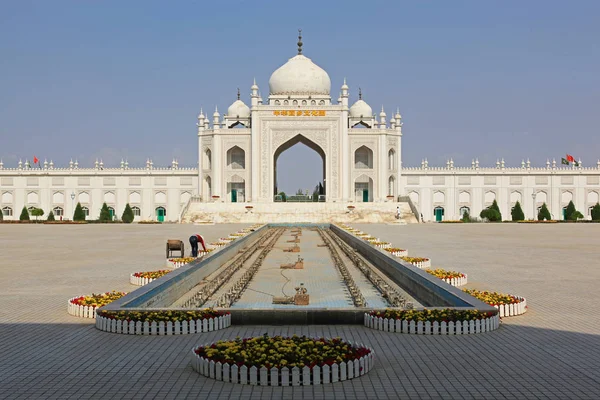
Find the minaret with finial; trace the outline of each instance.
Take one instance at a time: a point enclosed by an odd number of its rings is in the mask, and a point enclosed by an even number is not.
[[[240,94],[240,90],[241,89],[237,88],[237,100],[240,100],[241,95]]]
[[[302,55],[302,48],[303,44],[302,39],[302,29],[298,29],[298,43],[297,41],[298,49],[298,55]]]

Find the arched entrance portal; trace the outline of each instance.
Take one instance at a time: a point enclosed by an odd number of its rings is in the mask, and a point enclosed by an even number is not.
[[[319,191],[318,200],[325,201],[326,189],[326,158],[325,153],[322,148],[302,135],[297,135],[277,148],[274,154],[273,170],[274,176],[274,181],[273,194],[276,201],[282,201],[277,195],[282,192],[285,192],[288,198],[295,195],[297,191],[301,189],[305,195],[307,189],[309,198],[297,196],[289,199],[299,201],[313,201],[313,193],[317,187]],[[286,155],[283,159],[280,159],[280,155],[288,150],[290,150]]]

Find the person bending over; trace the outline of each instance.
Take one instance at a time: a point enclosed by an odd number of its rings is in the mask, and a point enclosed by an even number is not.
[[[203,236],[196,234],[197,235],[193,235],[189,238],[190,246],[191,244],[192,257],[197,257],[198,255],[198,244],[199,242],[202,246],[204,251],[206,251],[206,247],[205,242]]]

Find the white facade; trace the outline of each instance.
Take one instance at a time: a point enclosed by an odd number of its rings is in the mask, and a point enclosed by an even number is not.
[[[592,168],[574,167],[562,168],[548,161],[545,168],[536,168],[524,162],[520,168],[506,168],[503,161],[497,163],[496,168],[480,168],[477,160],[468,168],[455,167],[450,159],[445,168],[430,168],[425,160],[419,168],[402,168],[402,121],[398,111],[388,120],[383,108],[378,118],[359,93],[359,100],[349,107],[349,88],[344,80],[337,103],[330,96],[331,81],[327,73],[302,54],[302,44],[300,39],[298,54],[273,73],[270,79],[268,100],[264,103],[255,82],[251,87],[250,107],[238,97],[222,117],[216,109],[211,120],[201,112],[198,118],[198,168],[180,168],[175,160],[170,168],[155,168],[150,160],[145,168],[131,169],[125,161],[117,168],[106,168],[98,161],[93,168],[79,168],[77,162],[71,162],[68,168],[55,168],[52,162],[45,162],[41,168],[31,168],[28,162],[6,169],[0,160],[0,206],[6,219],[18,219],[23,206],[40,208],[71,219],[77,201],[89,212],[89,219],[97,219],[104,201],[112,210],[116,218],[120,218],[127,203],[134,209],[136,220],[178,221],[193,197],[195,202],[272,204],[276,190],[276,160],[284,150],[300,142],[315,150],[323,160],[323,183],[326,203],[397,202],[408,196],[426,221],[459,219],[465,209],[476,216],[496,199],[504,219],[510,219],[510,210],[518,199],[527,218],[535,217],[539,206],[546,203],[555,219],[562,219],[562,209],[572,200],[579,211],[590,219],[589,209],[598,202],[600,193],[600,162]]]

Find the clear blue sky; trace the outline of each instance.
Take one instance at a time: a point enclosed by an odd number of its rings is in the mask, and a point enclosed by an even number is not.
[[[102,157],[107,166],[127,157],[132,165],[142,165],[149,156],[156,165],[167,165],[174,156],[185,166],[196,166],[196,117],[201,106],[212,115],[216,104],[223,113],[234,99],[239,86],[246,102],[254,76],[266,99],[270,74],[296,53],[296,28],[303,28],[305,54],[330,74],[334,101],[345,76],[349,83],[353,102],[361,85],[365,99],[377,112],[383,104],[389,116],[398,106],[403,116],[403,165],[416,167],[424,157],[433,165],[445,165],[445,160],[453,156],[456,165],[469,165],[473,157],[490,166],[503,156],[509,165],[520,165],[521,159],[529,157],[534,165],[544,165],[547,158],[559,158],[567,152],[582,159],[584,166],[595,165],[600,155],[598,118],[600,102],[600,1],[517,1],[495,2],[479,1],[343,1],[262,2],[258,1],[165,2],[149,1],[18,1],[0,1],[0,155],[6,166],[15,166],[20,158],[50,158],[61,166],[78,157],[81,165],[92,166],[95,157]],[[320,177],[320,160],[316,154],[299,145],[281,155],[279,186],[287,191],[312,187]]]

